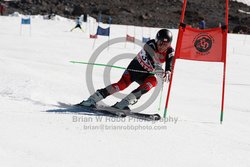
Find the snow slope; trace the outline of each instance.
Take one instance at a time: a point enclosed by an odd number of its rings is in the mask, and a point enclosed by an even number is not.
[[[170,102],[168,119],[157,122],[147,122],[129,118],[120,119],[73,113],[71,108],[67,108],[64,104],[73,104],[87,98],[89,94],[86,83],[86,70],[87,66],[69,63],[73,60],[88,61],[98,46],[107,41],[107,37],[101,37],[97,40],[93,49],[93,39],[89,39],[89,30],[92,31],[93,27],[83,25],[85,29],[84,33],[78,30],[68,32],[76,24],[68,19],[44,20],[39,16],[32,17],[31,36],[29,32],[29,26],[23,26],[20,36],[20,17],[0,17],[0,117],[0,166],[5,167],[58,167],[64,167],[86,166],[90,167],[131,166],[143,167],[156,166],[188,167],[199,166],[215,167],[219,166],[236,167],[234,166],[247,167],[250,163],[250,110],[249,105],[250,93],[250,51],[249,47],[250,37],[245,35],[229,35],[228,48],[228,56],[224,123],[219,125],[221,95],[222,63],[205,63],[189,61],[177,61]],[[130,43],[117,43],[103,50],[96,60],[97,63],[108,63],[120,54],[136,54],[140,48]],[[101,67],[94,67],[94,89],[102,88],[105,68]],[[111,30],[111,39],[118,37],[124,37],[126,33],[126,26],[112,25]],[[124,71],[116,69],[111,69],[111,81],[116,82]],[[145,113],[156,113],[159,103],[159,97],[149,106]],[[142,31],[153,38],[158,29],[153,27],[150,31],[146,28]],[[113,64],[125,67],[129,64],[129,59],[123,59]],[[153,91],[147,94],[134,107],[142,105],[149,97]],[[167,83],[163,92],[164,96],[160,112],[162,116],[167,89]],[[103,101],[111,105],[119,99],[110,97]],[[141,39],[142,27],[136,27],[136,38]],[[138,86],[134,84],[122,93],[128,93]],[[175,46],[177,30],[172,30],[175,37],[173,46]],[[127,31],[133,35],[133,27],[129,27]]]

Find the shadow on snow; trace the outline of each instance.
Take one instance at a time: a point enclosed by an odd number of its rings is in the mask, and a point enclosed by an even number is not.
[[[47,110],[45,111],[50,113],[67,114],[77,114],[81,115],[96,116],[103,116],[116,117],[116,116],[110,113],[102,111],[103,112],[96,111],[93,109],[89,108],[85,108],[64,103],[60,102],[57,103],[59,104],[55,107],[59,107],[56,109]]]

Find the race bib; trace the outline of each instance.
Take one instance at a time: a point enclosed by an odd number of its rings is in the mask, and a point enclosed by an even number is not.
[[[151,72],[154,71],[154,68],[150,60],[149,60],[145,50],[143,48],[137,55],[137,59],[141,66],[146,70]]]

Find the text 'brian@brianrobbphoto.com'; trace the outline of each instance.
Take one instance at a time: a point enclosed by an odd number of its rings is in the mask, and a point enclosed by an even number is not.
[[[72,122],[78,126],[80,125],[80,129],[83,130],[98,130],[102,131],[115,130],[128,130],[132,131],[145,130],[145,131],[152,130],[167,130],[167,124],[176,124],[178,120],[178,117],[172,117],[170,116],[164,119],[163,119],[156,121],[151,121],[129,117],[124,118],[116,117],[107,117],[103,116],[95,117],[75,116],[72,116]]]

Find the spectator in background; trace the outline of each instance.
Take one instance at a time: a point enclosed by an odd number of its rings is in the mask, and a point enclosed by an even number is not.
[[[86,22],[87,22],[87,18],[88,16],[85,12],[83,15],[83,21]]]
[[[205,19],[204,17],[201,17],[199,23],[199,29],[205,29],[206,26]]]
[[[0,14],[3,15],[4,10],[4,6],[0,3]]]
[[[48,13],[48,18],[49,20],[54,19],[56,15],[54,13],[50,13],[49,15]]]

